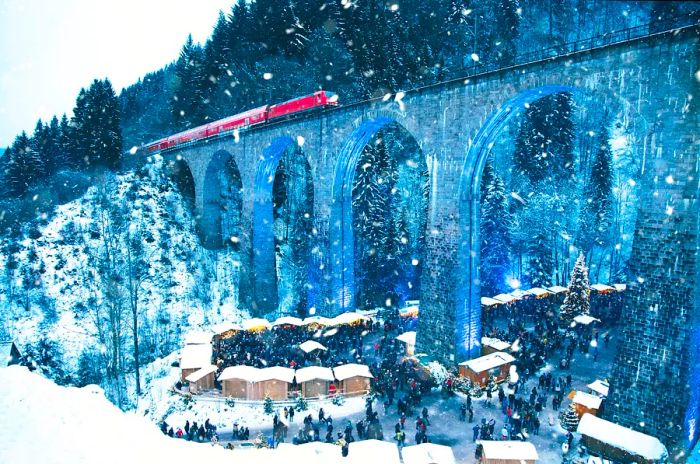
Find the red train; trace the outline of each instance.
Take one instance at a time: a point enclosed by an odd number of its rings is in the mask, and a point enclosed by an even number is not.
[[[234,130],[262,124],[294,114],[328,106],[337,106],[337,95],[331,92],[321,90],[309,95],[293,99],[286,102],[274,105],[266,105],[201,126],[178,133],[156,141],[151,142],[145,145],[146,153],[168,150],[190,142],[201,140]]]

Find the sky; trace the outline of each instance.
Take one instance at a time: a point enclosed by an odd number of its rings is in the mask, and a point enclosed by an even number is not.
[[[208,38],[217,19],[219,9],[227,13],[236,0],[0,0],[0,147],[8,146],[17,134],[24,130],[31,134],[39,117],[47,122],[55,113],[59,118],[65,112],[70,115],[80,88],[89,86],[94,78],[109,78],[118,93],[122,88],[135,82],[146,73],[153,71],[176,59],[188,35],[192,34],[195,41],[203,42]]]

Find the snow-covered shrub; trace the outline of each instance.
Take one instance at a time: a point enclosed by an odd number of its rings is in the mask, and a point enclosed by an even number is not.
[[[274,407],[273,402],[270,396],[265,396],[264,403],[264,412],[267,414],[272,414],[274,410]]]
[[[302,396],[300,396],[297,401],[295,407],[298,412],[305,411],[308,409],[308,403],[306,399]]]
[[[438,385],[443,385],[450,375],[448,371],[442,364],[437,361],[433,361],[428,364],[428,368],[430,372],[432,378],[434,382]]]

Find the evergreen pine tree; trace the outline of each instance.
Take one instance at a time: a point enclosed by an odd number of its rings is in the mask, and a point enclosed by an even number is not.
[[[18,198],[25,194],[34,178],[34,155],[32,151],[30,139],[24,131],[16,137],[6,156],[8,157],[5,172],[5,179],[7,192],[8,196]]]
[[[205,121],[206,117],[206,99],[205,95],[208,82],[204,68],[204,54],[202,49],[199,45],[194,43],[190,34],[180,53],[180,57],[175,65],[175,72],[177,79],[172,104],[172,112],[176,127],[182,129],[195,126]]]
[[[519,34],[520,23],[519,6],[518,0],[497,0],[494,5],[493,17],[495,22],[491,36],[491,41],[490,45],[494,60],[503,66],[507,66],[512,65],[517,54],[517,46],[516,41]]]
[[[91,169],[97,167],[115,169],[120,165],[122,144],[119,108],[119,102],[109,80],[100,81],[95,79],[88,90],[81,89],[76,104],[73,121],[74,129],[73,138],[75,152],[79,154],[78,169]]]
[[[273,413],[274,411],[274,405],[272,400],[270,396],[266,395],[264,399],[264,412],[269,415]]]
[[[567,409],[560,417],[560,423],[562,427],[566,430],[570,432],[576,432],[580,419],[576,411],[574,404],[570,403]]]
[[[572,272],[567,295],[560,309],[560,320],[563,325],[569,325],[577,315],[584,315],[589,313],[590,309],[590,289],[588,275],[588,269],[585,263],[585,257],[583,253],[580,253]]]
[[[511,222],[508,198],[505,192],[505,186],[501,178],[494,172],[489,173],[490,183],[486,186],[481,208],[482,213],[480,226],[481,230],[481,270],[480,274],[482,294],[489,295],[494,295],[506,290],[505,279],[510,267],[509,253],[510,249],[510,230]]]

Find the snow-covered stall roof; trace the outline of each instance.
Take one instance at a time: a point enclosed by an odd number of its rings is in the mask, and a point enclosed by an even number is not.
[[[354,312],[347,312],[339,315],[333,318],[329,321],[331,325],[338,325],[353,324],[359,322],[364,321],[368,319],[367,317],[361,314]]]
[[[516,289],[509,293],[515,298],[518,299],[526,298],[532,295],[528,291],[524,291],[520,289]]]
[[[517,299],[517,298],[510,294],[507,294],[504,293],[496,295],[492,298],[494,299],[501,302],[502,303],[511,303],[518,300]]]
[[[501,352],[494,352],[494,353],[467,361],[460,363],[476,373],[483,372],[515,361],[514,357],[507,353]]]
[[[355,441],[349,444],[349,449],[348,456],[346,460],[348,464],[366,464],[371,463],[394,464],[400,464],[399,451],[396,444],[390,442],[371,439],[369,440]]]
[[[528,291],[529,294],[533,295],[538,298],[540,298],[549,295],[551,292],[543,288],[537,287],[536,287],[529,290]]]
[[[402,458],[404,464],[455,464],[455,458],[451,447],[447,446],[430,443],[423,443],[418,445],[406,446],[401,451]]]
[[[395,337],[398,340],[409,345],[415,345],[416,339],[416,331],[409,331],[401,334]]]
[[[502,340],[496,338],[482,337],[481,342],[483,346],[488,346],[498,351],[504,351],[510,349],[511,344]]]
[[[333,381],[334,379],[333,371],[329,367],[313,366],[302,368],[296,371],[296,379],[297,383],[301,383],[312,380],[317,380]]]
[[[617,284],[613,284],[614,287],[616,291],[621,292],[626,290],[627,286],[627,285],[623,283],[619,283]]]
[[[609,384],[603,380],[597,379],[595,381],[587,385],[588,388],[594,392],[604,397],[607,397],[609,392]]]
[[[591,284],[590,288],[598,292],[607,292],[612,291],[615,289],[614,288],[608,285],[597,283],[592,285]]]
[[[185,345],[190,345],[207,344],[211,343],[212,333],[206,332],[197,331],[193,331],[188,333],[185,337]]]
[[[305,318],[303,321],[303,325],[306,325],[317,324],[325,326],[330,325],[330,319],[325,317],[319,316],[311,316],[313,317]]]
[[[531,442],[513,441],[501,441],[483,440],[479,442],[483,447],[483,457],[493,460],[538,460],[539,456],[535,447]]]
[[[194,372],[186,377],[185,380],[192,382],[196,382],[200,380],[206,376],[216,371],[217,367],[213,365],[209,365],[202,368]]]
[[[218,380],[221,381],[234,379],[238,380],[242,380],[250,382],[256,382],[259,376],[259,369],[255,368],[251,366],[241,365],[236,366],[231,366],[226,368],[219,376]]]
[[[304,351],[304,352],[309,353],[315,350],[328,350],[325,346],[318,342],[313,340],[307,340],[299,345],[299,348]]]
[[[412,316],[417,316],[419,312],[419,306],[415,305],[411,305],[413,306],[407,306],[403,308],[402,307],[399,311],[400,316],[405,316],[403,317]]]
[[[548,287],[547,290],[552,293],[555,294],[563,293],[564,292],[568,292],[568,288],[561,286],[557,286],[559,285],[556,286]]]
[[[495,306],[504,303],[500,301],[489,297],[481,297],[480,301],[482,306],[487,306],[487,307],[491,306]]]
[[[373,378],[368,366],[357,364],[351,363],[332,368],[336,379],[340,381],[357,376],[369,378]]]
[[[661,460],[667,456],[667,451],[664,445],[656,438],[630,429],[597,417],[591,414],[584,414],[578,425],[577,432],[581,434],[627,452],[644,458],[648,460]]]
[[[211,365],[212,351],[212,346],[208,344],[195,344],[191,345],[185,345],[181,352],[180,369],[199,369]]]
[[[278,453],[278,457],[284,462],[288,463],[321,464],[339,463],[343,461],[341,451],[341,447],[335,444],[322,442],[311,442],[299,445],[294,445],[290,443],[280,443],[276,449]]]
[[[572,399],[573,403],[579,404],[589,409],[599,410],[602,402],[601,397],[580,391],[576,391]]]
[[[272,326],[268,320],[261,318],[253,318],[243,321],[242,325],[243,329],[248,330],[261,330],[270,329]]]
[[[272,323],[272,326],[290,325],[297,326],[301,326],[304,324],[303,323],[302,319],[295,317],[288,316],[284,316],[279,318]]]
[[[243,329],[241,325],[228,322],[224,322],[222,323],[216,324],[212,326],[212,329],[215,334],[220,335],[232,331],[239,331]]]
[[[576,315],[573,320],[577,323],[583,325],[589,325],[595,321],[601,322],[600,321],[600,320],[596,318],[589,315]]]
[[[258,370],[258,376],[257,381],[278,380],[288,383],[292,383],[294,378],[295,373],[293,369],[287,367],[279,366],[274,366]]]

